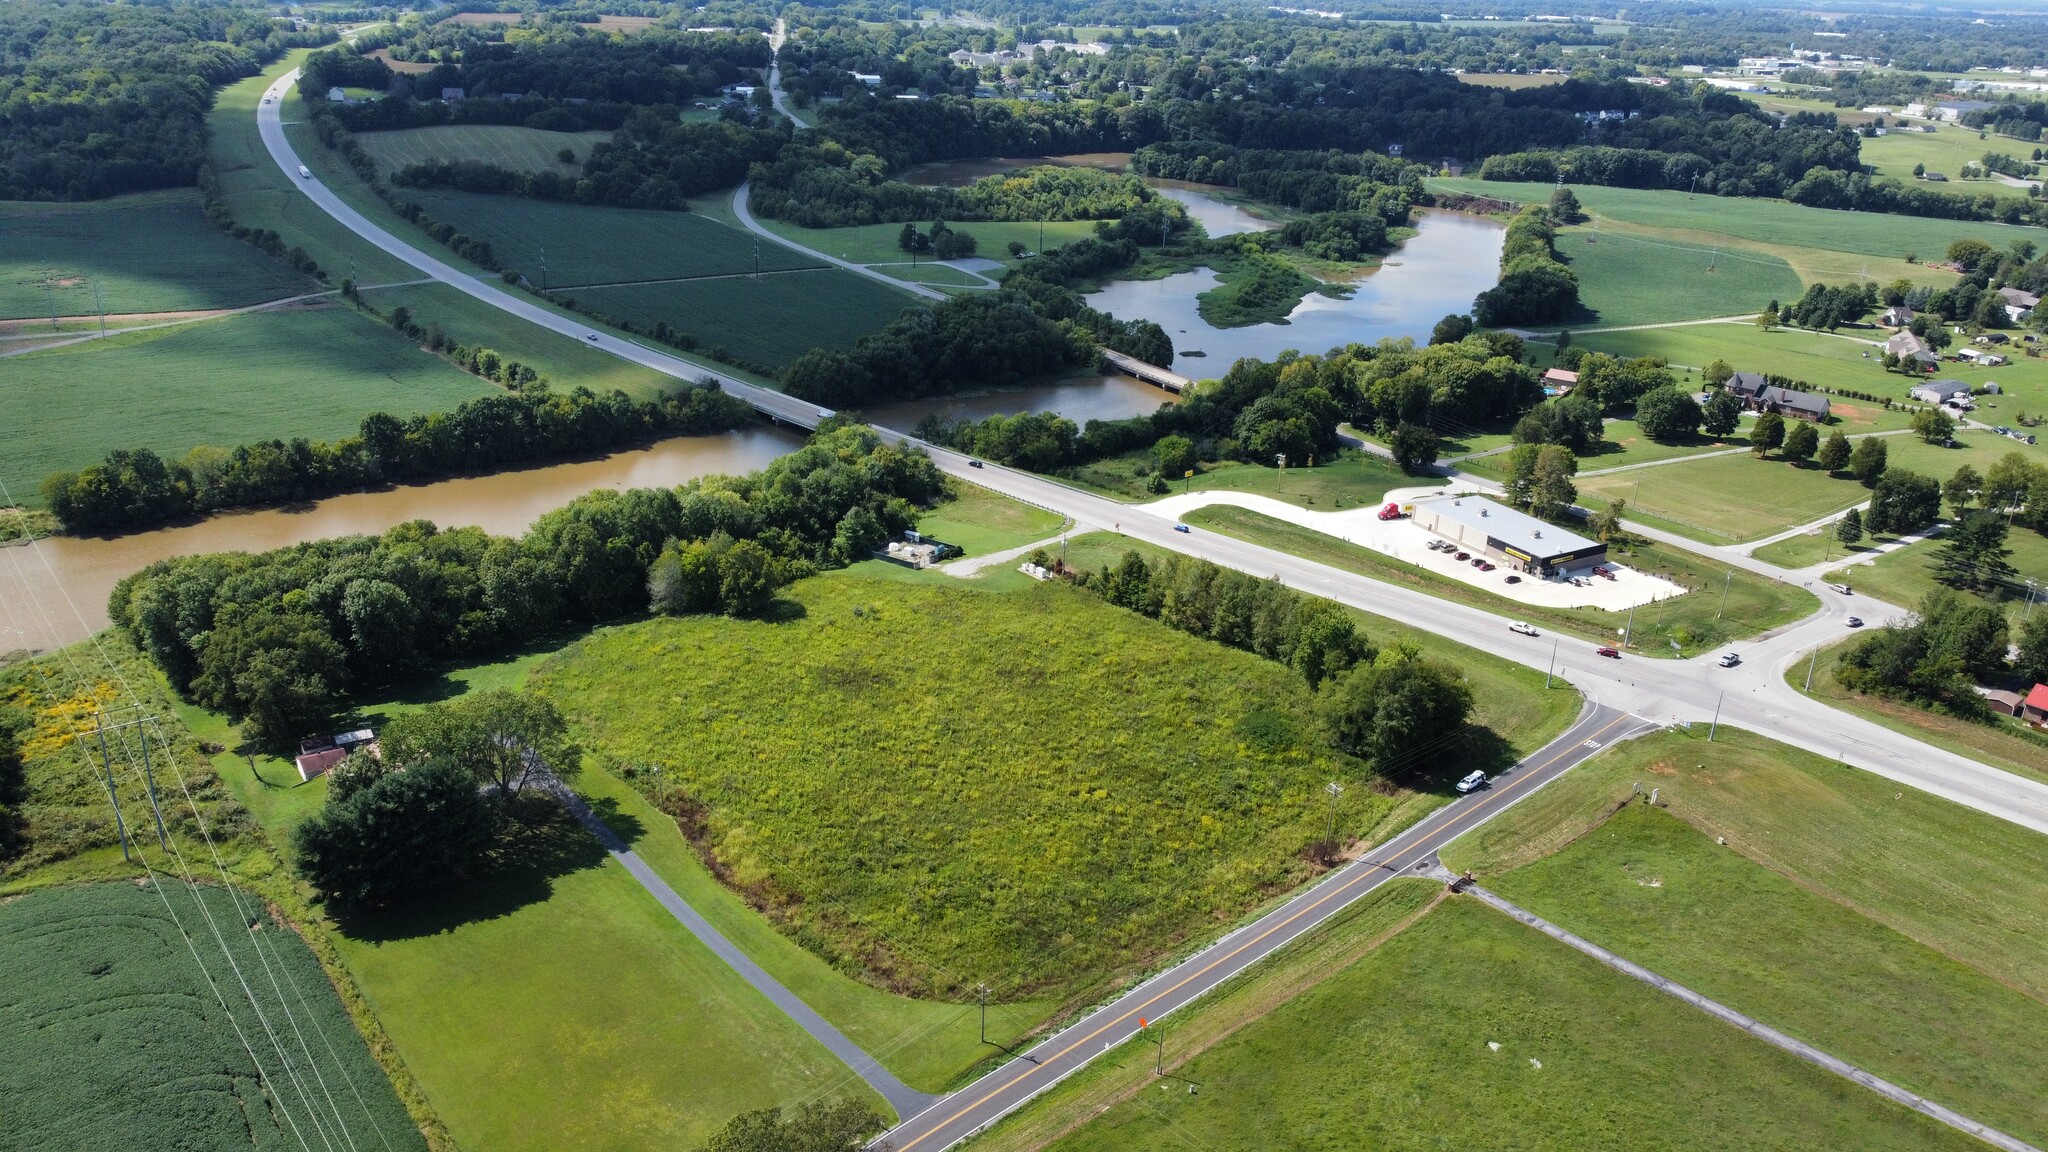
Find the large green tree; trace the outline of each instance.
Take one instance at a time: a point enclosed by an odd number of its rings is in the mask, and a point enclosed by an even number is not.
[[[1645,435],[1660,443],[1682,443],[1698,434],[1703,418],[1701,407],[1691,395],[1674,387],[1652,389],[1636,401],[1636,422]]]
[[[2010,562],[2011,550],[2006,544],[2008,528],[2005,518],[1996,512],[1980,510],[1951,525],[1941,538],[1943,542],[1935,558],[1934,573],[1936,580],[1954,587],[1971,588],[1994,588],[2011,582],[2016,574]],[[1909,475],[1902,472],[1894,476]]]
[[[480,866],[495,834],[495,814],[479,794],[470,770],[447,760],[422,759],[328,805],[293,831],[296,869],[321,897],[349,910],[384,905],[458,880]]]
[[[1473,703],[1471,690],[1456,667],[1419,656],[1412,648],[1385,649],[1370,663],[1362,663],[1327,684],[1318,702],[1332,744],[1371,763],[1375,770],[1393,779],[1422,777],[1445,758],[1428,754],[1464,728]]]
[[[389,764],[405,767],[427,759],[462,768],[482,787],[509,801],[530,781],[529,769],[538,763],[565,774],[575,772],[577,755],[567,740],[567,725],[553,703],[542,697],[493,688],[399,714],[380,732],[380,745]]]
[[[865,1105],[855,1101],[810,1101],[786,1113],[775,1107],[739,1113],[713,1134],[702,1147],[700,1152],[862,1152],[869,1138],[886,1126],[882,1118]]]
[[[1759,456],[1766,456],[1784,443],[1785,422],[1779,414],[1767,411],[1757,416],[1753,424],[1750,439],[1752,451]]]

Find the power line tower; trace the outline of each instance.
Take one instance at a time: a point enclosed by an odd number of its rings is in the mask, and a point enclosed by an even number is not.
[[[59,326],[54,290],[59,286],[56,274],[53,270],[45,269],[39,278],[16,281],[17,285],[42,287],[45,298],[47,311],[53,331],[58,330]]]
[[[133,731],[140,751],[140,766],[160,848],[169,852],[169,837],[161,811],[150,748],[153,737],[168,749],[169,743],[163,740],[160,719],[137,704],[97,710],[93,728],[103,781],[108,790],[125,859],[131,859],[129,838],[118,795],[114,762],[117,757],[134,763],[134,755],[126,737]]]

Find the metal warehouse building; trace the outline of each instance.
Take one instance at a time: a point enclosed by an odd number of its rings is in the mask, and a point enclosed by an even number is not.
[[[1457,544],[1461,548],[1518,571],[1547,576],[1587,568],[1605,562],[1607,546],[1485,498],[1467,495],[1430,497],[1413,502],[1413,521],[1420,527]]]

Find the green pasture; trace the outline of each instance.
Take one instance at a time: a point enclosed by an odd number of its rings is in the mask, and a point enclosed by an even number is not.
[[[1617,562],[1679,582],[1694,591],[1635,610],[1631,648],[1650,656],[1692,656],[1800,619],[1818,608],[1813,596],[1799,589],[1680,549],[1645,542],[1613,553]],[[1603,643],[1612,643],[1632,614],[1593,608],[1563,609],[1529,605],[1508,595],[1450,579],[1386,555],[1309,529],[1236,507],[1212,506],[1188,514],[1189,523],[1335,567],[1414,588]]]
[[[408,307],[416,323],[429,327],[439,324],[458,343],[491,347],[505,357],[534,367],[559,390],[583,386],[599,392],[618,389],[636,397],[652,396],[676,387],[679,382],[671,376],[590,347],[582,341],[518,319],[447,284],[429,283],[364,292],[363,299],[387,316],[398,306]]]
[[[1707,457],[1577,479],[1580,505],[1593,508],[1613,499],[1627,500],[1629,515],[1708,543],[1730,543],[1753,539],[1816,520],[1869,500],[1869,489],[1849,478],[1831,476],[1810,465],[1793,465],[1774,456],[1764,460],[1747,453]],[[2009,450],[2040,452],[1986,431],[1959,432],[1955,449],[1930,445],[1911,435],[1886,436],[1888,468],[1912,471],[1944,481],[1965,463],[1981,472]]]
[[[892,264],[910,259],[898,244],[902,224],[880,224],[818,229],[803,228],[785,221],[756,217],[757,221],[772,232],[806,248],[862,264]],[[1022,222],[948,222],[948,228],[974,236],[977,242],[977,257],[1001,261],[1014,267],[1019,261],[1008,255],[1007,244],[1013,240],[1033,251],[1049,248],[1094,235],[1094,222],[1082,221]],[[919,227],[929,229],[927,221]]]
[[[1934,579],[1934,567],[1943,544],[1937,539],[1910,545],[1864,562],[1828,572],[1828,581],[1849,583],[1857,591],[1908,608],[1916,607],[1928,593],[1947,587]],[[2015,526],[2009,530],[2005,541],[2011,553],[2008,560],[2022,579],[2029,576],[2048,583],[2048,537],[2030,529]],[[1995,601],[2006,607],[2015,627],[2026,610],[2025,587],[2016,594],[2009,594]],[[2037,600],[2048,599],[2048,588],[2037,594]],[[2048,611],[2048,606],[2037,602],[2034,611]]]
[[[1732,449],[1746,449],[1748,441],[1741,429],[1726,439],[1700,435],[1679,443],[1662,443],[1645,437],[1633,420],[1609,419],[1605,424],[1601,444],[1578,459],[1582,473],[1659,462]],[[1460,462],[1459,467],[1462,471],[1503,481],[1509,473],[1510,457],[1504,453]]]
[[[318,290],[318,284],[212,225],[203,215],[196,191],[180,190],[81,203],[4,203],[0,212],[0,319],[29,317],[111,315],[231,308]]]
[[[1709,840],[1723,836],[1728,854],[1743,856],[1827,903],[1838,905],[2040,1001],[2048,1000],[2048,955],[2038,944],[2048,925],[2048,840],[2025,828],[1724,724],[1709,743],[1705,725],[1661,732],[1615,745],[1449,846],[1442,855],[1447,867],[1478,872],[1484,884],[1513,883],[1514,870],[1569,847],[1630,799],[1633,787],[1658,788],[1660,804]],[[1694,941],[1704,956],[1723,951],[1719,943]]]
[[[1381,455],[1344,447],[1335,458],[1304,467],[1294,461],[1284,470],[1261,464],[1232,461],[1207,462],[1199,466],[1194,477],[1167,477],[1171,492],[1229,490],[1252,492],[1298,506],[1335,509],[1382,502],[1390,489],[1438,486],[1440,479],[1408,476]],[[1122,500],[1142,502],[1158,498],[1148,490],[1154,471],[1150,452],[1141,451],[1095,461],[1072,470],[1061,477],[1080,487]]]
[[[1908,701],[1849,691],[1834,676],[1835,665],[1843,648],[1854,641],[1853,635],[1824,650],[1806,663],[1797,663],[1787,669],[1787,684],[1831,705],[1953,753],[2037,781],[2048,782],[2048,738],[2014,718],[1995,716],[1987,723],[1936,713]],[[1807,667],[1814,669],[1810,688],[1806,683]]]
[[[1960,177],[1964,164],[1980,161],[1987,152],[1999,152],[2025,162],[2039,144],[1993,135],[1980,139],[1978,130],[1954,125],[1939,125],[1934,133],[1892,129],[1883,137],[1862,139],[1859,153],[1864,164],[1874,166],[1878,175],[1895,178],[1904,183],[1959,195],[1990,195],[2026,198],[2026,189],[2009,185],[1993,177],[1965,180]],[[1949,184],[1923,184],[1913,176],[1914,165],[1948,176]]]
[[[355,137],[386,177],[407,166],[434,161],[483,163],[514,171],[544,171],[577,172],[593,144],[611,140],[612,131],[556,132],[510,125],[469,125],[465,124],[360,133]],[[565,165],[557,154],[566,147],[575,158]]]
[[[1784,259],[1764,253],[1580,226],[1562,230],[1555,245],[1579,281],[1581,314],[1573,323],[1585,326],[1629,325],[1699,319],[1759,311],[1771,300],[1795,301],[1804,289],[1800,277]]]
[[[214,886],[187,887],[171,872],[157,881],[66,886],[0,902],[0,971],[8,974],[0,1018],[0,1146],[108,1152],[139,1147],[281,1151],[310,1142],[317,1146],[426,1150],[426,1146],[310,949],[290,926],[269,916],[261,896]]]
[[[1858,555],[1874,552],[1878,546],[1892,542],[1897,538],[1888,534],[1867,534],[1855,545],[1845,546],[1835,537],[1836,527],[1831,523],[1814,530],[1789,537],[1755,549],[1751,553],[1753,558],[1788,569],[1801,569],[1833,560],[1838,563],[1848,563]]]
[[[403,189],[403,198],[420,204],[429,215],[491,245],[500,264],[524,273],[537,287],[544,281],[552,292],[579,287],[695,277],[745,275],[760,271],[821,267],[817,260],[697,214],[559,203],[508,196],[429,189]]]
[[[494,387],[413,346],[386,326],[343,304],[255,313],[108,338],[11,358],[0,373],[0,407],[11,415],[0,427],[0,478],[19,501],[32,502],[45,475],[95,463],[114,447],[148,447],[170,456],[204,443],[227,448],[252,440],[293,437],[334,438],[354,434],[363,416],[379,409],[400,415],[449,409],[462,400],[492,391]]]
[[[954,498],[921,515],[918,520],[918,531],[962,548],[967,556],[976,556],[1021,546],[1052,537],[1067,523],[1065,517],[997,494],[985,488],[955,480],[948,483]]]
[[[695,337],[702,349],[722,348],[753,363],[779,370],[812,348],[851,348],[861,337],[877,332],[918,302],[913,298],[851,271],[826,269],[576,289],[556,295],[574,298],[581,306],[631,323],[643,332],[660,322]]]
[[[1976,1142],[1729,1027],[1472,900],[1453,898],[1368,954],[1180,1067],[1170,1080],[1138,1088],[1053,1145],[1060,1152],[1177,1148],[1232,1152],[1285,1148],[1369,1148],[1394,1152],[1501,1146],[1504,1132],[1516,1147],[1706,1149],[1813,1146],[1870,1149],[1968,1149]],[[1169,1052],[1179,1020],[1165,1024]]]
[[[2032,1089],[2048,1071],[2048,1054],[2037,1042],[2048,1023],[2048,1004],[1726,849],[1681,820],[1642,803],[1629,806],[1562,852],[1487,881],[1493,890],[1546,919],[1761,1021],[1813,1042],[1837,1057],[2020,1138],[2038,1143],[2048,1132],[2048,1105]]]

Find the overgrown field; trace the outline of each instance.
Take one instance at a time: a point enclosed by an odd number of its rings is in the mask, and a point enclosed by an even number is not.
[[[317,283],[214,227],[201,213],[198,194],[189,190],[138,195],[84,203],[4,203],[0,211],[0,318],[95,315],[103,308],[110,315],[230,308],[317,290]]]
[[[1746,453],[1711,457],[1578,479],[1580,503],[1590,508],[1612,499],[1626,499],[1629,515],[1711,544],[1753,539],[1821,518],[1870,499],[1870,490],[1846,477],[1833,477],[1813,466],[1795,466],[1774,457],[1763,461]],[[1981,473],[2007,451],[2041,452],[1987,432],[1958,432],[1956,449],[1933,446],[1911,435],[1886,437],[1888,466],[1945,480],[1966,463]]]
[[[1585,938],[1883,1077],[2034,1144],[2048,1137],[2048,1100],[2035,1089],[2048,1074],[2048,1054],[2038,1042],[2048,1025],[2047,1004],[1760,866],[1664,812],[1636,803],[1561,852],[1487,881],[1501,895]]]
[[[579,305],[649,331],[657,322],[694,337],[702,349],[723,349],[754,364],[777,371],[811,348],[851,348],[860,337],[879,331],[917,301],[907,295],[853,272],[831,268],[712,278],[575,289],[555,295],[573,297]]]
[[[380,174],[387,178],[405,166],[437,160],[448,162],[473,161],[516,171],[554,170],[570,172],[586,158],[592,144],[611,140],[610,131],[556,132],[511,125],[483,125],[463,124],[363,133],[355,138],[377,163]],[[557,155],[563,149],[570,149],[574,159],[566,164]]]
[[[0,971],[8,974],[0,1009],[0,1144],[10,1148],[64,1148],[92,1152],[142,1147],[211,1150],[331,1147],[422,1149],[426,1147],[304,941],[266,913],[260,897],[216,887],[189,888],[167,876],[160,885],[126,882],[60,888],[0,903]]]
[[[49,472],[95,464],[110,448],[143,446],[175,455],[203,443],[227,448],[250,440],[297,437],[332,438],[354,433],[364,415],[380,409],[398,414],[447,410],[494,387],[413,346],[389,328],[343,304],[253,313],[79,344],[9,359],[0,374],[0,408],[10,415],[0,426],[0,479],[20,502],[37,500],[37,487]]]
[[[1322,749],[1301,678],[1279,664],[1190,638],[1058,584],[999,594],[935,583],[880,583],[853,573],[800,583],[779,620],[663,619],[598,632],[536,671],[532,684],[564,707],[590,747],[692,824],[730,883],[773,912],[787,931],[846,970],[902,991],[955,994],[986,980],[1004,1000],[1035,990],[1078,991],[1236,915],[1310,874],[1302,854],[1323,831],[1322,782],[1361,771]],[[1357,786],[1348,792],[1340,827],[1355,834],[1379,824],[1397,804],[1393,791]]]
[[[1613,553],[1617,562],[1682,583],[1695,591],[1635,610],[1631,647],[1651,656],[1672,655],[1671,642],[1679,644],[1676,654],[1686,658],[1800,619],[1818,607],[1810,593],[1695,554],[1646,542],[1629,551]],[[1186,517],[1192,524],[1360,574],[1404,585],[1610,644],[1631,614],[1594,608],[1562,609],[1532,605],[1454,580],[1323,533],[1240,508],[1212,505]]]
[[[430,189],[399,189],[404,198],[419,203],[431,217],[490,244],[500,264],[523,272],[534,284],[556,291],[587,285],[748,274],[756,270],[756,251],[761,271],[823,267],[816,259],[697,214],[558,203],[515,197]],[[433,244],[414,230],[407,240],[426,247]],[[391,227],[403,236],[408,226],[399,221]],[[877,285],[877,296],[888,292]]]
[[[1633,786],[1658,789],[1669,813],[1810,892],[1858,913],[2042,1001],[2048,1001],[2048,954],[2038,943],[2048,928],[2048,839],[2027,829],[1723,724],[1711,743],[1703,729],[1664,732],[1619,744],[1567,774],[1444,850],[1447,867],[1477,870],[1483,881],[1559,850],[1630,798]]]
[[[1053,1146],[1063,1152],[1183,1147],[1218,1152],[1295,1148],[1366,1148],[1396,1152],[1485,1147],[1694,1150],[1751,1148],[1970,1149],[1976,1142],[1775,1049],[1472,901],[1455,897],[1363,958],[1191,1061],[1157,1086],[1146,1084]],[[1179,1021],[1167,1018],[1168,1052]]]
[[[1583,316],[1572,322],[1577,325],[1630,325],[1696,319],[1759,311],[1771,300],[1795,301],[1804,289],[1799,276],[1783,258],[1762,253],[1581,226],[1562,230],[1555,245],[1580,283]]]

